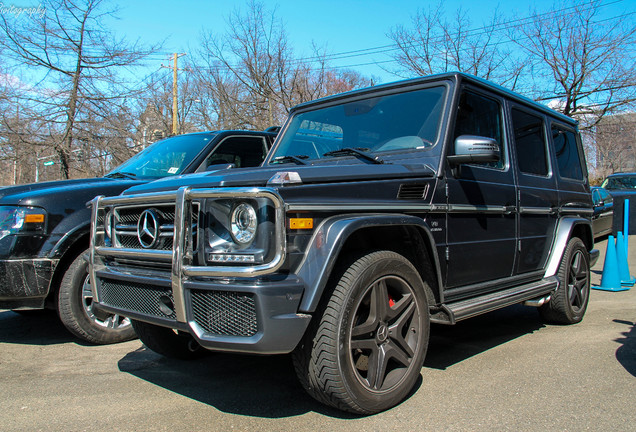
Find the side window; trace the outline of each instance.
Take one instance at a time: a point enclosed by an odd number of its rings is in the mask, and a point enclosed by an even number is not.
[[[515,145],[519,170],[523,173],[543,176],[547,176],[549,172],[547,157],[547,152],[542,118],[513,108],[511,111],[514,134]]]
[[[460,99],[455,127],[453,140],[462,135],[474,135],[483,137],[494,138],[498,143],[501,156],[500,160],[495,163],[479,164],[491,167],[501,169],[505,166],[505,149],[502,122],[502,112],[500,103],[496,100],[466,90],[461,93]]]
[[[577,143],[575,132],[552,124],[551,132],[553,145],[554,145],[559,173],[562,178],[578,180],[583,180],[583,171],[581,161],[582,160]]]
[[[606,205],[613,202],[613,198],[607,191],[603,189],[599,189],[600,199],[604,201]]]
[[[267,153],[265,143],[263,139],[259,137],[231,137],[224,140],[213,152],[206,160],[205,165],[206,168],[212,165],[229,164],[235,164],[236,168],[247,167],[252,167],[259,166],[263,161]]]

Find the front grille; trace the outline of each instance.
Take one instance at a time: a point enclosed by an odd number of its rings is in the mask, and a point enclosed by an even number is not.
[[[142,215],[145,210],[152,210],[157,219],[159,225],[157,234],[159,238],[150,248],[154,250],[172,250],[173,246],[175,213],[175,208],[174,204],[162,204],[142,207],[136,206],[128,206],[120,207],[115,209],[115,225],[114,230],[115,246],[128,249],[146,249],[140,242],[138,230],[138,224]],[[196,246],[196,240],[198,217],[198,210],[199,206],[195,203],[193,207],[191,222],[192,244]]]
[[[249,337],[257,333],[258,329],[254,296],[249,293],[242,293],[222,291],[215,291],[191,290],[194,318],[196,323],[202,327],[206,333],[225,336],[238,336]]]
[[[136,312],[147,315],[163,318],[169,318],[176,319],[175,313],[166,314],[161,311],[160,304],[166,304],[166,299],[169,299],[168,304],[172,305],[174,300],[170,288],[162,287],[157,287],[152,285],[114,280],[102,280],[100,287],[100,302],[105,305]]]

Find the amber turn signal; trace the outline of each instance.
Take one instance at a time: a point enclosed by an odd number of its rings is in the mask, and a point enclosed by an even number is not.
[[[25,223],[43,223],[46,217],[42,214],[28,214],[26,215],[25,216]]]
[[[312,229],[313,227],[313,219],[311,218],[290,218],[289,223],[289,228],[292,229]]]

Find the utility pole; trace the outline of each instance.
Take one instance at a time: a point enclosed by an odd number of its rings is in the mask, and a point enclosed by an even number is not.
[[[172,119],[172,134],[177,136],[178,132],[178,70],[177,61],[179,57],[186,55],[185,53],[174,53],[172,56],[173,63],[172,66],[168,66],[162,65],[162,67],[169,68],[173,70],[173,96]]]

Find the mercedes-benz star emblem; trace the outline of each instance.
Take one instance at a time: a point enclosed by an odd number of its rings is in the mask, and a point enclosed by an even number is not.
[[[378,327],[377,334],[377,338],[379,342],[383,342],[387,339],[389,335],[388,328],[386,325],[382,324]]]
[[[140,243],[143,248],[153,248],[158,243],[159,237],[159,225],[156,214],[151,210],[145,210],[139,219],[137,226],[137,236]]]

